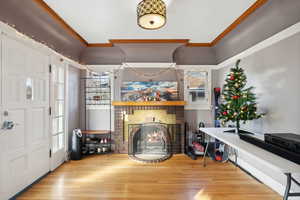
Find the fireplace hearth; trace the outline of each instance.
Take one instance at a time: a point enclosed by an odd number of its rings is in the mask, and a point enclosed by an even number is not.
[[[150,163],[156,162],[160,162],[170,158],[172,155],[172,141],[169,130],[171,125],[161,123],[157,122],[150,122],[152,123],[136,124],[129,124],[129,140],[128,153],[131,158],[135,160]]]

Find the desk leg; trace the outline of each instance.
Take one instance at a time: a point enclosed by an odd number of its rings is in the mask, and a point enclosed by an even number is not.
[[[238,166],[237,159],[237,153],[236,149],[234,149],[235,161],[236,168]]]
[[[291,173],[287,173],[285,174],[287,177],[287,183],[285,193],[283,199],[284,200],[288,200],[289,197],[300,197],[300,193],[290,193],[291,184],[293,181],[296,185],[300,186],[300,184],[296,179],[292,177]]]
[[[206,157],[208,149],[209,144],[209,140],[206,145],[205,151],[203,157],[203,167],[206,167]]]
[[[285,174],[287,176],[287,180],[285,192],[283,199],[284,200],[288,200],[290,190],[291,184],[291,175],[292,174],[289,173]]]

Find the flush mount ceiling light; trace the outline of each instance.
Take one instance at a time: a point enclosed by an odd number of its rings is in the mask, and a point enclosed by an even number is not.
[[[162,27],[166,24],[166,4],[161,0],[142,0],[138,5],[137,9],[138,25],[143,28],[146,29],[153,30],[158,29]]]

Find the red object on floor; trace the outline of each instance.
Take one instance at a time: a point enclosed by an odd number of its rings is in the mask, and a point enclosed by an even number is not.
[[[215,159],[218,161],[222,161],[222,156],[218,156],[220,155],[216,156],[215,155]]]
[[[200,144],[196,142],[193,142],[193,145],[196,150],[202,152],[204,152],[204,147]]]

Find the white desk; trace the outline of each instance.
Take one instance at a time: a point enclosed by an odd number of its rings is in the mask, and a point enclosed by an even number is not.
[[[295,180],[291,175],[295,173],[300,173],[300,165],[285,159],[272,153],[240,139],[239,136],[233,133],[224,133],[224,131],[232,129],[233,128],[201,128],[200,130],[206,134],[221,141],[222,142],[230,146],[236,150],[245,154],[250,157],[252,157],[259,160],[266,165],[272,169],[287,176],[287,182],[286,191],[284,196],[284,200],[287,200],[289,196],[300,196],[300,193],[290,193],[291,180],[300,186],[300,183]]]

